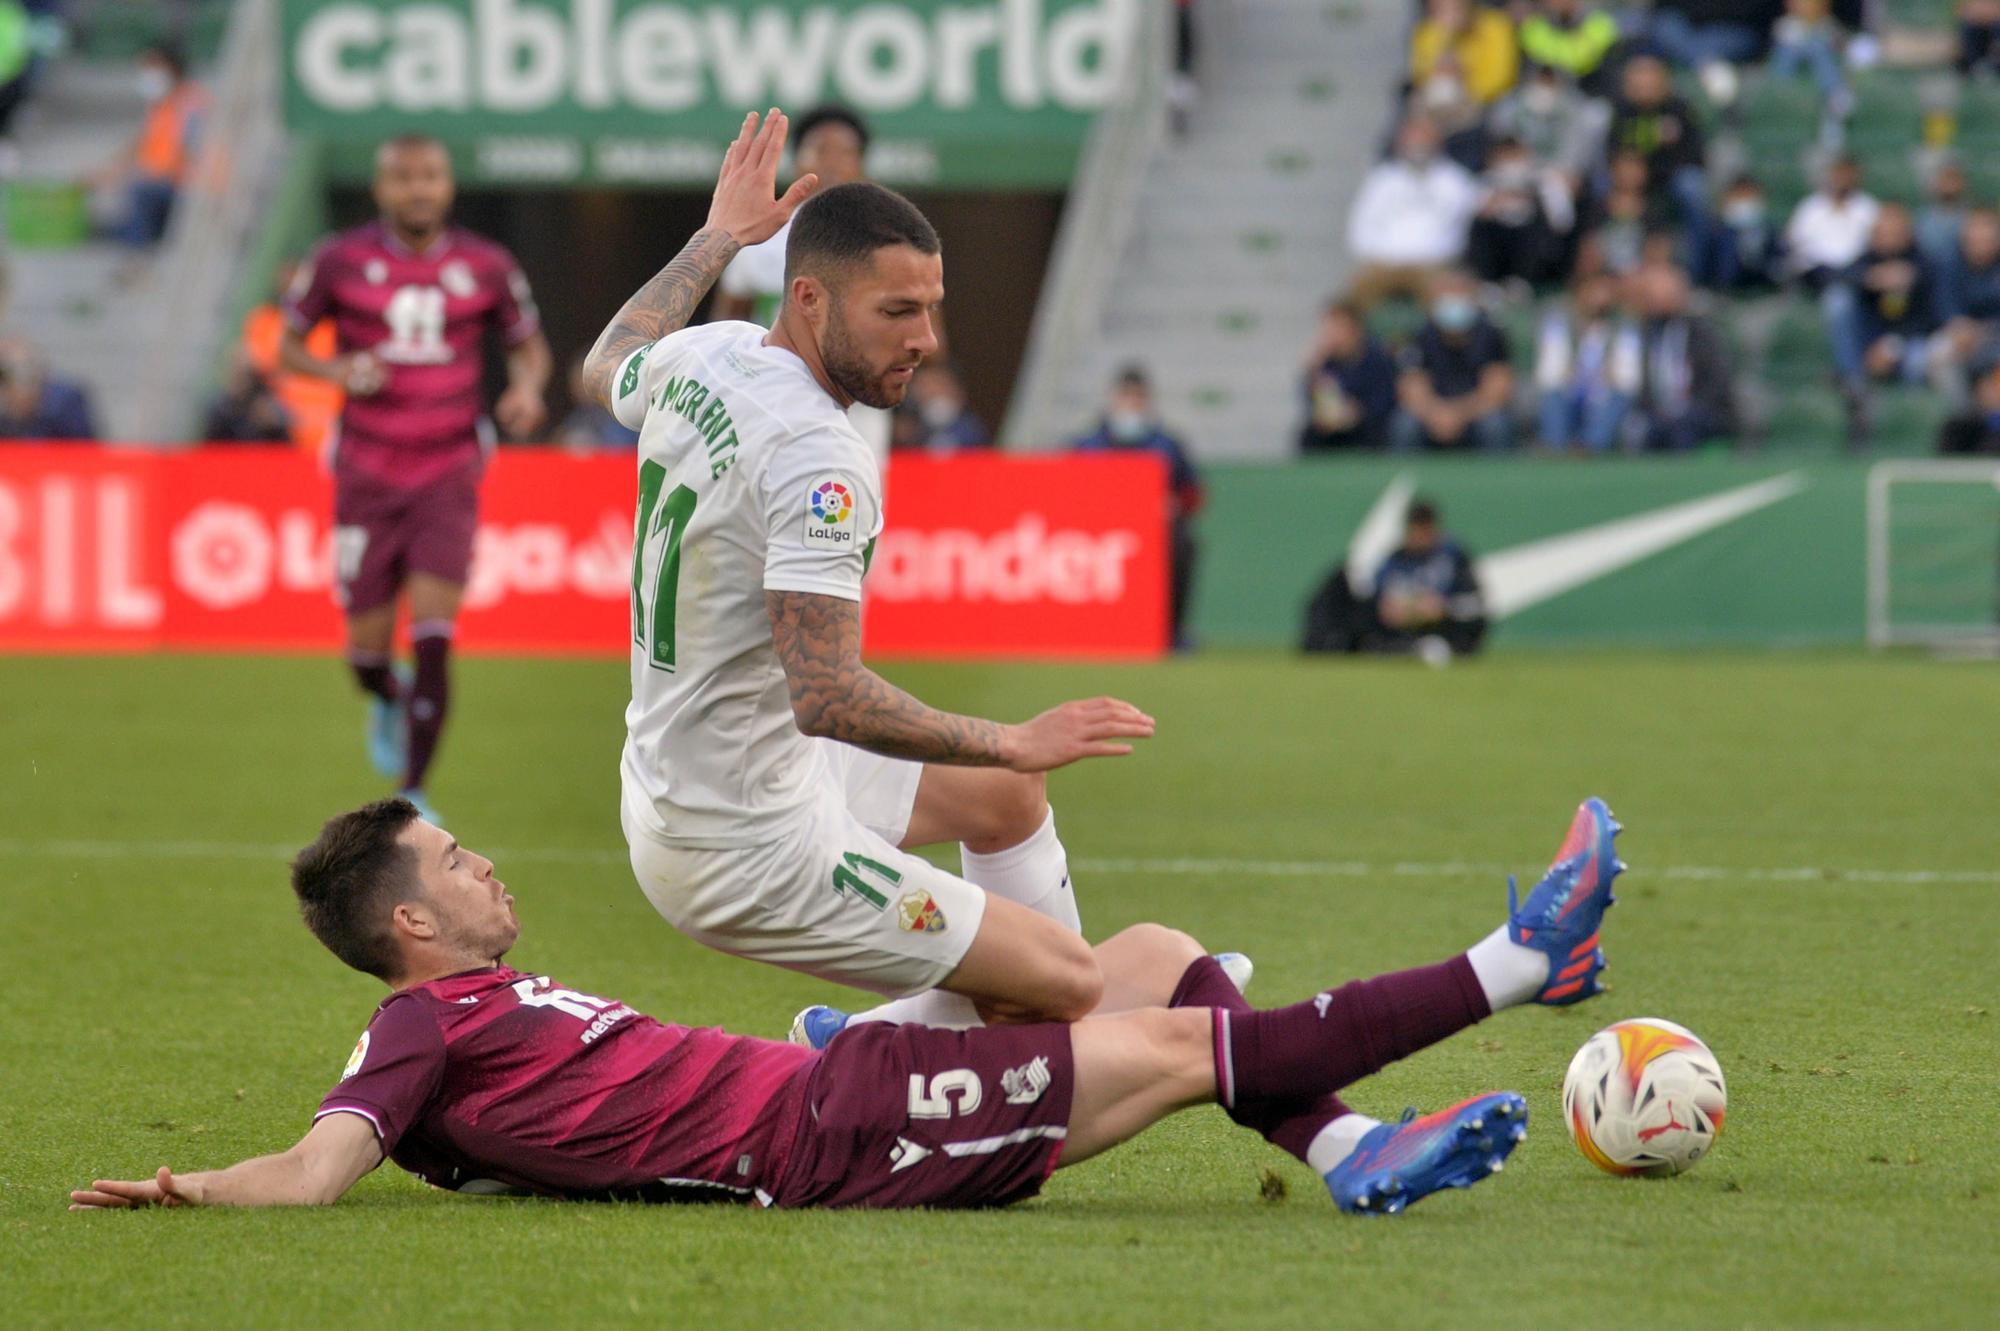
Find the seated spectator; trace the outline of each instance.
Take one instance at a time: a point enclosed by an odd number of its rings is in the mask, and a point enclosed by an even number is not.
[[[1642,346],[1638,326],[1619,309],[1620,282],[1608,274],[1579,278],[1568,306],[1553,302],[1539,325],[1535,373],[1541,446],[1559,453],[1575,448],[1598,455],[1611,451],[1619,442],[1627,413],[1640,386]]]
[[[1167,464],[1169,488],[1170,626],[1174,650],[1185,650],[1193,646],[1185,628],[1198,549],[1193,532],[1193,519],[1205,502],[1205,490],[1183,444],[1164,429],[1158,421],[1149,378],[1140,366],[1127,366],[1116,377],[1105,414],[1097,429],[1073,442],[1076,450],[1086,452],[1115,450],[1148,451],[1159,455]]]
[[[1966,402],[1971,387],[1968,376],[2000,339],[2000,211],[1984,208],[1970,209],[1963,225],[1958,253],[1940,276],[1938,284],[1938,314],[1944,324],[1932,350],[1932,382],[1958,403]]]
[[[1543,0],[1535,11],[1522,20],[1518,31],[1522,56],[1532,67],[1566,76],[1592,93],[1601,91],[1600,71],[1620,35],[1616,20],[1608,13],[1577,0]]]
[[[572,407],[555,429],[555,441],[576,452],[631,449],[636,447],[640,433],[628,428],[590,394],[585,384],[584,371],[588,351],[576,355],[569,364],[568,387]]]
[[[1956,64],[1960,73],[1968,76],[1978,72],[2000,72],[2000,0],[1960,0],[1958,7],[1958,46]]]
[[[289,441],[290,423],[285,410],[265,376],[256,369],[245,350],[239,347],[220,390],[210,403],[205,414],[202,435],[205,441],[219,443],[285,443]]]
[[[1608,191],[1587,205],[1579,227],[1588,238],[1592,269],[1623,276],[1636,271],[1644,259],[1648,238],[1661,233],[1671,225],[1669,208],[1648,189],[1648,171],[1644,157],[1635,152],[1620,152],[1611,159]]]
[[[39,351],[21,337],[0,338],[0,440],[91,440],[96,438],[90,401],[85,388],[51,376]]]
[[[1917,246],[1912,218],[1904,205],[1892,203],[1881,206],[1865,252],[1829,290],[1828,317],[1836,368],[1844,387],[1857,388],[1867,380],[1923,380],[1930,336],[1939,326],[1934,299],[1934,277]]]
[[[2000,454],[2000,348],[1990,348],[1971,368],[1970,400],[1942,428],[1939,441],[1940,451],[1949,454]]]
[[[1711,101],[1724,106],[1733,101],[1740,84],[1736,67],[1755,60],[1763,52],[1766,36],[1782,13],[1783,0],[1654,0],[1646,32],[1649,42],[1674,64],[1698,72]]]
[[[1396,408],[1396,364],[1384,348],[1368,333],[1360,310],[1353,303],[1336,301],[1323,312],[1318,336],[1309,354],[1304,379],[1306,418],[1298,440],[1301,451],[1309,452],[1379,447],[1386,443],[1389,421]]]
[[[1519,140],[1503,139],[1494,142],[1482,183],[1485,193],[1470,229],[1466,262],[1484,283],[1538,285],[1548,280],[1559,269],[1562,243],[1574,221],[1567,196],[1536,165],[1525,146]]]
[[[113,237],[135,250],[148,250],[158,245],[165,235],[178,192],[192,164],[208,108],[207,92],[189,77],[184,54],[170,43],[157,43],[140,56],[138,82],[150,105],[139,133],[120,156],[91,175],[87,183],[95,188],[123,190],[123,215],[111,229]]]
[[[1785,237],[1788,264],[1793,276],[1810,291],[1818,292],[1858,259],[1866,246],[1880,208],[1878,202],[1862,190],[1859,160],[1844,154],[1828,165],[1822,188],[1799,202],[1786,226]]]
[[[1372,583],[1351,584],[1344,564],[1329,574],[1307,607],[1302,647],[1307,652],[1374,652],[1417,655],[1435,666],[1478,650],[1487,628],[1487,615],[1472,560],[1452,537],[1442,530],[1436,505],[1419,497],[1408,506],[1402,543],[1373,573]]]
[[[1475,5],[1469,0],[1424,0],[1425,16],[1413,33],[1411,45],[1410,82],[1421,91],[1434,80],[1453,80],[1480,106],[1489,105],[1513,87],[1519,72],[1519,51],[1511,19],[1502,10]]]
[[[1722,196],[1706,267],[1700,274],[1705,283],[1725,292],[1751,292],[1771,290],[1780,285],[1784,274],[1782,236],[1770,215],[1762,184],[1753,176],[1744,173],[1733,180]]]
[[[1917,217],[1916,226],[1918,246],[1935,271],[1942,274],[1952,266],[1959,251],[1959,242],[1969,203],[1967,178],[1962,164],[1951,158],[1938,163],[1931,177],[1924,204]]]
[[[1522,141],[1538,165],[1562,173],[1571,201],[1578,199],[1604,155],[1610,112],[1608,104],[1584,95],[1575,85],[1554,69],[1538,68],[1513,92],[1496,104],[1488,116],[1488,130],[1497,139],[1513,138]]]
[[[1646,449],[1685,452],[1710,439],[1733,437],[1738,427],[1731,354],[1723,336],[1707,318],[1691,311],[1690,286],[1684,273],[1670,264],[1656,262],[1648,265],[1633,281],[1642,324],[1641,384],[1633,417],[1637,441]]]
[[[1774,80],[1792,79],[1802,70],[1810,72],[1818,87],[1828,116],[1844,121],[1854,107],[1841,62],[1844,33],[1831,11],[1829,0],[1785,0],[1784,12],[1772,29],[1773,49],[1768,68],[1769,77]]]
[[[953,368],[946,362],[925,363],[918,369],[910,387],[908,413],[914,420],[915,430],[903,438],[903,445],[921,448],[936,454],[949,454],[961,449],[990,447],[992,439],[987,427],[969,408],[963,387]]]
[[[1512,447],[1511,407],[1514,385],[1507,337],[1479,306],[1475,281],[1464,271],[1451,271],[1439,278],[1434,288],[1427,320],[1404,350],[1398,382],[1399,409],[1391,420],[1391,446],[1395,451],[1446,450],[1473,447],[1485,452],[1500,452]]]
[[[1395,155],[1372,168],[1363,181],[1348,222],[1348,248],[1358,265],[1350,297],[1364,312],[1394,295],[1420,299],[1442,270],[1460,260],[1481,193],[1477,180],[1460,166],[1439,156],[1440,136],[1435,122],[1423,114],[1413,114],[1399,127]]]
[[[1622,78],[1621,95],[1614,104],[1608,139],[1611,153],[1635,153],[1645,161],[1648,187],[1655,201],[1671,201],[1685,231],[1686,254],[1694,259],[1707,252],[1709,220],[1704,139],[1699,121],[1688,102],[1674,91],[1670,72],[1659,59],[1640,55],[1627,63]]]

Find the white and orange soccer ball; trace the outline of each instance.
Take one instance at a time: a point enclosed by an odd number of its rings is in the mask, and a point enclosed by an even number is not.
[[[1596,1033],[1580,1048],[1569,1066],[1563,1089],[1564,1117],[1573,1139],[1584,1156],[1604,1171],[1621,1176],[1663,1176],[1686,1172],[1709,1153],[1722,1127],[1726,1108],[1726,1087],[1719,1063],[1705,1043],[1684,1027],[1655,1017],[1620,1021]]]

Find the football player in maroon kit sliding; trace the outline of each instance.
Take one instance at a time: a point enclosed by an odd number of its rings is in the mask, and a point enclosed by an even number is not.
[[[734,1199],[787,1207],[974,1207],[1006,1204],[1035,1194],[1051,1172],[1111,1148],[1176,1110],[1208,1101],[1317,1168],[1343,1211],[1388,1214],[1440,1188],[1468,1186],[1493,1173],[1525,1133],[1526,1101],[1511,1092],[1483,1095],[1425,1117],[1381,1124],[1349,1109],[1335,1094],[1354,1081],[1516,1003],[1568,1004],[1599,992],[1599,926],[1616,873],[1615,824],[1600,800],[1583,804],[1550,871],[1522,905],[1493,934],[1444,963],[1349,983],[1287,1008],[1254,1011],[1201,943],[1161,925],[1139,924],[1098,945],[1099,965],[1145,1005],[1080,1021],[949,1030],[883,1022],[851,1026],[820,1050],[660,1022],[623,1005],[502,964],[521,927],[495,866],[393,798],[332,819],[291,866],[306,926],[338,957],[391,987],[302,1140],[290,1149],[218,1171],[99,1181],[69,1194],[75,1211],[152,1205],[332,1203],[386,1157],[441,1189],[525,1192],[571,1198]]]
[[[448,223],[455,187],[449,154],[438,140],[413,134],[387,141],[377,152],[373,189],[380,219],[326,240],[300,271],[286,301],[287,331],[279,353],[286,369],[340,383],[348,397],[329,451],[335,487],[335,595],[348,620],[348,662],[370,699],[369,754],[375,766],[428,814],[423,791],[449,708],[449,649],[471,562],[478,509],[478,487],[493,440],[482,402],[483,342],[490,329],[505,343],[508,383],[494,407],[499,426],[513,437],[528,436],[546,419],[544,392],[553,362],[527,282],[512,255],[495,243]],[[394,635],[398,599],[407,594],[415,669],[407,678],[394,670]],[[307,350],[304,336],[325,317],[336,322],[338,354],[324,361]]]

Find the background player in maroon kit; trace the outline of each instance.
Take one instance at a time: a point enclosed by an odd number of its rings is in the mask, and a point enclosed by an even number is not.
[[[378,152],[373,188],[380,219],[327,240],[301,270],[286,302],[288,328],[280,353],[286,369],[339,382],[349,395],[330,450],[335,483],[336,596],[348,619],[348,659],[362,688],[371,695],[370,759],[423,809],[426,777],[449,709],[449,646],[472,559],[479,482],[492,441],[482,402],[483,342],[488,329],[498,332],[507,347],[508,384],[494,408],[500,428],[524,437],[542,424],[552,358],[526,281],[513,257],[499,245],[447,223],[455,189],[449,154],[434,138],[411,135],[386,142]],[[397,598],[407,589],[415,669],[407,680],[393,670]],[[305,333],[328,316],[336,322],[339,355],[323,361],[306,349]]]
[[[874,1022],[843,1032],[823,1051],[674,1025],[500,963],[521,932],[512,899],[492,867],[400,800],[383,800],[330,821],[292,867],[306,924],[342,960],[391,986],[306,1135],[293,1149],[214,1172],[99,1181],[70,1195],[73,1210],[147,1205],[332,1203],[386,1156],[439,1187],[488,1191],[501,1187],[567,1197],[743,1198],[780,1206],[989,1206],[1034,1195],[1051,1171],[1108,1149],[1179,1108],[1219,1100],[1233,1118],[1297,1153],[1328,1106],[1359,1129],[1326,1176],[1344,1210],[1384,1209],[1489,1175],[1525,1132],[1525,1102],[1508,1092],[1478,1098],[1425,1118],[1378,1125],[1334,1100],[1336,1090],[1509,1005],[1578,991],[1551,959],[1593,950],[1613,876],[1608,814],[1596,800],[1582,808],[1555,867],[1508,927],[1443,964],[1350,983],[1288,1008],[1253,1012],[1199,942],[1160,925],[1136,925],[1099,946],[1099,964],[1150,1006],[1080,1021],[954,1031]],[[1548,935],[1531,947],[1508,936],[1510,926]]]

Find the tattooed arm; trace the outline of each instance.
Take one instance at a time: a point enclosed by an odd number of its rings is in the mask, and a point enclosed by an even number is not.
[[[698,304],[740,248],[771,238],[818,186],[815,175],[800,176],[782,197],[774,197],[776,175],[788,128],[787,118],[774,107],[760,126],[756,112],[747,115],[738,136],[726,152],[706,224],[661,272],[629,299],[596,341],[586,360],[583,376],[586,394],[608,409],[612,404],[612,379],[619,366],[633,351],[686,326]]]
[[[839,597],[805,592],[766,591],[775,649],[787,675],[797,725],[808,736],[831,738],[885,755],[927,763],[1008,767],[1018,771],[1046,771],[1087,757],[1128,755],[1132,746],[1116,740],[1151,736],[1154,721],[1130,704],[1108,698],[1065,703],[1026,723],[1013,725],[940,711],[880,678],[861,661],[859,603]]]

